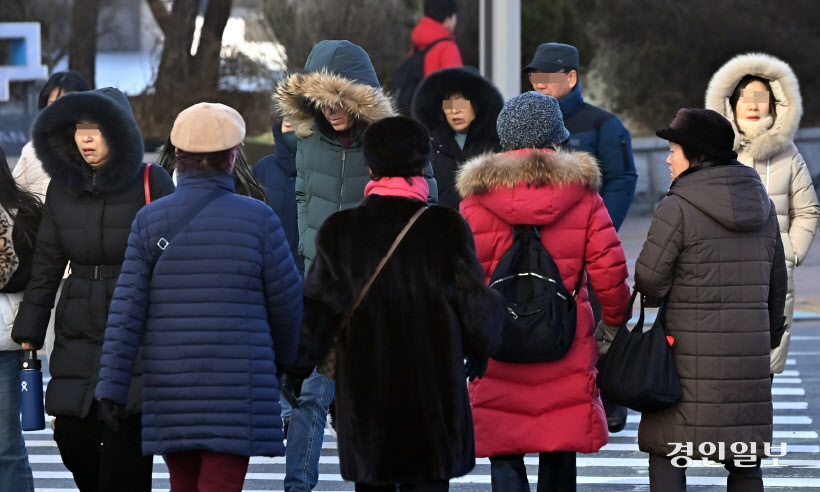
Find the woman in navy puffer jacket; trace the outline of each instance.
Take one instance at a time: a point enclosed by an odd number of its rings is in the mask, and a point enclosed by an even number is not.
[[[135,357],[142,348],[144,378],[142,447],[145,454],[165,455],[173,490],[196,490],[196,484],[210,483],[225,491],[241,490],[249,457],[284,455],[283,437],[276,366],[291,363],[295,357],[302,312],[301,281],[278,218],[268,206],[257,200],[234,194],[233,163],[246,129],[239,113],[221,104],[199,103],[178,115],[171,136],[180,175],[176,192],[143,208],[134,221],[122,270],[111,305],[96,396],[105,410],[101,416],[110,425],[117,426],[118,405],[125,402]],[[206,199],[203,206],[174,236],[170,232]],[[172,235],[164,252],[157,247],[158,239]]]

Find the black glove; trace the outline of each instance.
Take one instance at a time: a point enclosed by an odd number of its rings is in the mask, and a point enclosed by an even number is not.
[[[476,378],[481,379],[484,375],[487,369],[488,363],[488,358],[484,358],[478,359],[471,357],[466,357],[465,368],[465,372],[468,379],[472,381]]]
[[[300,406],[298,401],[301,391],[304,378],[300,378],[287,373],[284,373],[280,378],[280,387],[283,395],[293,408],[299,408]]]
[[[97,399],[97,415],[99,420],[105,423],[106,426],[113,432],[118,432],[120,428],[120,423],[126,416],[125,406],[112,400],[106,399]]]

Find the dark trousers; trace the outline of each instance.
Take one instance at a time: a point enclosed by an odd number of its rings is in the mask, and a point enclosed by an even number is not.
[[[559,451],[539,453],[539,462],[537,492],[571,492],[576,490],[576,452]],[[530,492],[530,487],[527,476],[523,453],[515,455],[503,455],[490,457],[491,467],[492,492]]]
[[[680,468],[673,466],[669,457],[663,456],[650,455],[649,464],[650,492],[686,492],[686,468]],[[727,481],[727,492],[764,492],[762,473],[759,460],[755,467],[736,467],[732,461],[728,461],[723,464],[729,474]]]
[[[54,438],[58,446],[63,463],[72,474],[80,492],[151,492],[153,456],[143,456],[141,449],[141,424],[139,415],[132,415],[121,422],[119,433],[114,433],[97,418],[95,404],[88,415],[83,418],[64,416],[57,416],[55,424]]]
[[[171,488],[172,492],[241,492],[242,490],[249,462],[249,457],[209,451],[191,451],[170,453],[164,457],[169,470]]]
[[[449,481],[436,481],[427,483],[413,484],[379,485],[370,485],[359,483],[355,483],[355,491],[358,492],[441,492],[447,492],[449,489]]]

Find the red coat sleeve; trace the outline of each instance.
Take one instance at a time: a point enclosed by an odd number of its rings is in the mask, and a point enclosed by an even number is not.
[[[587,234],[586,269],[591,284],[602,307],[602,319],[608,326],[620,326],[626,318],[631,293],[627,283],[628,275],[625,254],[621,243],[602,198],[597,192],[594,192],[594,200],[586,233]]]

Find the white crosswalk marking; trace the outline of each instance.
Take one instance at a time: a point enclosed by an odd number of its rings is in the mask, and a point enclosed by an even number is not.
[[[806,384],[817,379],[798,370],[798,363],[810,356],[796,355],[788,360],[788,369],[774,378],[773,389],[774,427],[774,442],[787,442],[787,455],[781,459],[781,468],[764,467],[764,484],[767,489],[790,491],[820,490],[820,438],[817,425],[809,415],[809,401]],[[648,491],[648,455],[639,450],[637,437],[640,415],[630,411],[625,430],[611,435],[609,443],[596,454],[577,456],[578,492],[597,492]],[[37,492],[77,492],[71,475],[63,465],[50,428],[45,430],[25,433]],[[252,457],[244,487],[250,491],[282,492],[285,467],[284,457]],[[314,492],[352,491],[355,485],[343,480],[339,471],[338,444],[326,430],[322,455],[320,459],[320,481]],[[689,491],[725,489],[725,472],[722,468],[710,469],[697,460],[686,474]],[[490,467],[488,458],[479,458],[472,474],[451,481],[451,491],[490,492]],[[154,458],[154,492],[169,492],[168,471],[162,458],[158,456]],[[528,455],[525,459],[531,484],[537,483],[537,455]]]

